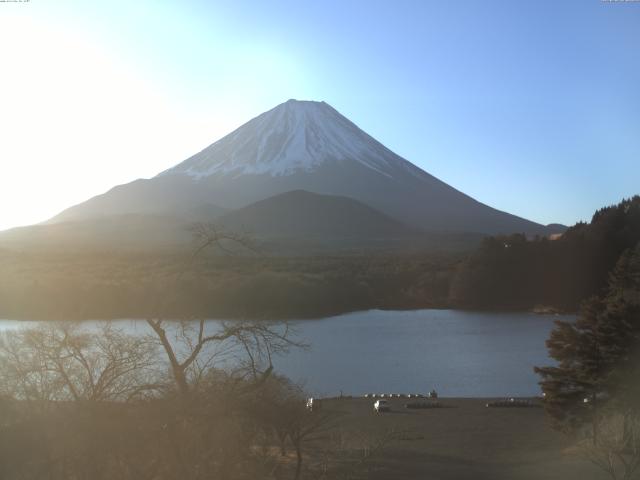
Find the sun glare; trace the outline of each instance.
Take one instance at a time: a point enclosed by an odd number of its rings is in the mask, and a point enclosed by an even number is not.
[[[210,96],[191,98],[186,84],[173,87],[182,90],[177,100],[170,100],[166,86],[149,78],[148,74],[91,39],[85,32],[68,31],[27,16],[2,16],[0,20],[0,42],[12,46],[3,52],[3,71],[0,92],[2,142],[0,146],[4,181],[0,193],[0,203],[13,206],[2,210],[0,229],[43,221],[69,206],[105,191],[114,185],[153,175],[203,148],[240,124],[241,119],[260,113],[265,107],[289,98],[280,92],[300,92],[301,77],[288,59],[265,48],[238,48],[232,61],[210,75]]]
[[[3,137],[0,153],[5,178],[24,179],[28,181],[5,183],[0,194],[1,202],[14,207],[3,211],[0,227],[42,220],[72,203],[80,201],[112,184],[127,179],[118,177],[116,164],[127,163],[131,171],[139,175],[149,171],[149,162],[140,147],[140,137],[151,139],[166,128],[166,118],[172,118],[150,85],[142,81],[97,46],[67,33],[26,18],[3,21],[0,30],[0,40],[3,45],[13,45],[3,53],[4,70],[0,99],[3,111],[0,122]],[[140,159],[134,164],[130,161],[134,158]]]

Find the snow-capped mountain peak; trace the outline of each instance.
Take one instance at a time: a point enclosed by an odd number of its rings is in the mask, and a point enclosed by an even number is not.
[[[396,155],[367,134],[325,102],[299,101],[292,99],[258,116],[200,152],[159,175],[184,174],[197,179],[214,175],[228,175],[234,177],[247,174],[259,175],[284,176],[302,171],[311,172],[325,162],[340,162],[355,161],[385,176],[393,176],[393,164],[412,171],[413,165]]]
[[[258,116],[190,158],[151,179],[142,179],[123,185],[66,210],[51,221],[56,222],[124,213],[174,215],[191,218],[195,212],[203,212],[222,208],[234,210],[292,191],[301,191],[353,199],[413,228],[442,232],[510,233],[517,232],[543,234],[546,227],[491,208],[462,193],[392,152],[324,102],[290,100]],[[306,201],[311,197],[295,194],[287,201]]]

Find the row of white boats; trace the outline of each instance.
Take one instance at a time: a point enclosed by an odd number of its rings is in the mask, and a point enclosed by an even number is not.
[[[423,398],[438,399],[438,393],[434,390],[425,395],[412,393],[408,394],[396,393],[384,393],[380,394],[370,393],[364,395],[365,398],[409,398],[407,399],[416,398]]]

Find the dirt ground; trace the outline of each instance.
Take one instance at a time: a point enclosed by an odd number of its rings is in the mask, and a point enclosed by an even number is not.
[[[408,399],[390,399],[392,409],[389,413],[376,414],[373,409],[373,399],[356,398],[348,399],[325,400],[323,409],[338,412],[338,425],[345,433],[368,439],[382,438],[391,430],[396,438],[377,453],[368,464],[367,478],[379,480],[396,479],[422,479],[527,480],[562,479],[599,480],[609,478],[572,449],[572,441],[549,427],[543,408],[536,400],[532,408],[486,408],[486,403],[494,399],[441,399],[440,403],[446,408],[415,410],[403,408]]]

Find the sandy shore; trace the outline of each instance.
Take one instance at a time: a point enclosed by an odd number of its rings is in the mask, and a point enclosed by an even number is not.
[[[380,438],[390,431],[395,431],[398,438],[388,444],[372,462],[367,478],[378,479],[463,479],[522,480],[561,479],[600,480],[608,477],[575,452],[569,439],[550,428],[540,401],[534,400],[532,408],[486,408],[486,402],[496,399],[442,398],[438,401],[446,408],[415,410],[403,408],[408,399],[391,399],[392,412],[377,415],[373,410],[373,399],[354,398],[348,399],[325,400],[323,407],[339,413],[339,425],[346,432],[366,438]]]

